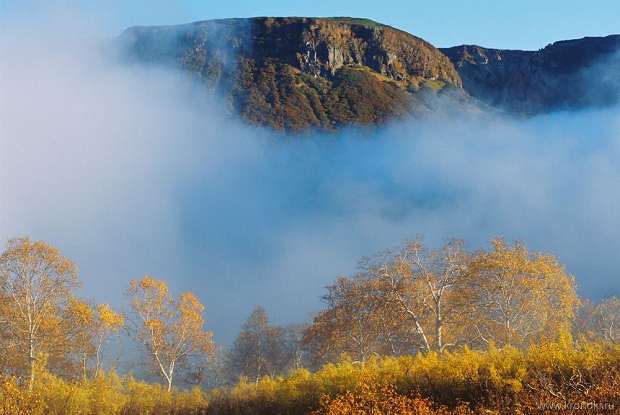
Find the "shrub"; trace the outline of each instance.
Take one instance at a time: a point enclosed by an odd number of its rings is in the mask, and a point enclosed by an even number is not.
[[[243,378],[235,387],[205,392],[199,389],[167,391],[165,387],[110,373],[85,382],[70,382],[47,373],[39,373],[37,386],[32,393],[14,378],[0,379],[0,415],[161,415],[165,414],[182,415],[283,415],[442,414],[502,414],[555,412],[580,413],[596,403],[601,413],[612,413],[620,407],[620,344],[576,342],[566,335],[560,341],[531,347],[526,351],[510,347],[499,348],[490,347],[487,351],[466,349],[440,354],[432,353],[398,357],[375,357],[362,364],[352,362],[346,358],[337,364],[328,364],[313,373],[305,369],[296,370],[283,377],[265,377],[254,383]]]

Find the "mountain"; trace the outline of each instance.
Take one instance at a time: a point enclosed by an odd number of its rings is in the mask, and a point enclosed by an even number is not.
[[[222,94],[228,108],[249,122],[283,130],[332,129],[351,124],[376,124],[406,116],[421,116],[439,111],[478,111],[494,109],[524,114],[534,114],[558,108],[608,104],[617,96],[618,79],[612,79],[608,85],[591,85],[584,72],[585,67],[596,71],[596,65],[611,57],[620,45],[620,36],[559,42],[535,52],[488,49],[477,46],[460,46],[440,50],[421,38],[368,19],[347,18],[261,17],[260,18],[212,20],[172,26],[133,27],[126,30],[119,38],[126,58],[144,63],[182,68],[206,87]]]
[[[441,50],[455,66],[462,80],[464,90],[470,95],[479,99],[494,107],[511,112],[529,115],[551,111],[610,105],[617,102],[620,90],[620,34],[604,37],[587,37],[582,39],[561,41],[549,45],[538,51],[502,50],[485,48],[473,45],[463,45]]]

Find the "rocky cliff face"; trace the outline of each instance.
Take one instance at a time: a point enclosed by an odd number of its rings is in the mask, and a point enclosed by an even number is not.
[[[465,92],[495,107],[512,112],[529,115],[558,110],[610,105],[617,102],[620,92],[620,35],[613,35],[600,38],[587,38],[556,42],[538,51],[500,50],[466,45],[441,50],[451,59],[462,79]]]
[[[125,30],[120,39],[127,56],[138,61],[182,68],[206,86],[223,95],[229,108],[250,122],[285,130],[302,130],[310,128],[332,129],[349,124],[374,124],[409,115],[417,116],[440,110],[475,111],[492,108],[527,115],[561,109],[612,104],[617,100],[620,89],[617,72],[609,71],[610,67],[620,68],[620,35],[558,42],[538,51],[499,50],[465,45],[439,50],[424,40],[388,26],[370,20],[349,18],[298,18],[294,17],[211,20],[176,26],[136,27]]]
[[[434,97],[440,95],[456,105],[466,101],[459,75],[447,57],[426,41],[390,27],[368,20],[344,18],[256,18],[218,20],[166,27],[134,27],[124,32],[121,38],[130,56],[141,61],[180,66],[226,96],[230,106],[247,120],[279,129],[298,130],[314,127],[330,129],[350,123],[371,124],[409,114],[420,114],[434,110]]]

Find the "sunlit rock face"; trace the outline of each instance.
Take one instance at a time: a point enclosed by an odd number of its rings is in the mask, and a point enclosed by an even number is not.
[[[457,103],[468,98],[462,93],[460,77],[447,57],[426,41],[399,30],[367,20],[343,18],[256,18],[216,20],[169,27],[136,27],[128,29],[121,37],[130,57],[143,62],[173,65],[185,69],[207,85],[223,94],[230,108],[250,122],[287,130],[303,130],[311,128],[331,129],[350,124],[375,124],[407,115],[418,115],[434,111],[434,96],[446,96],[449,101]]]

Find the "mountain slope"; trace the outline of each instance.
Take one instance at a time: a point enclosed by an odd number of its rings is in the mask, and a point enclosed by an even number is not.
[[[121,39],[131,57],[140,61],[179,66],[225,96],[231,108],[248,121],[265,125],[278,129],[299,130],[315,127],[329,129],[348,124],[372,124],[410,114],[420,114],[434,110],[434,96],[441,95],[458,105],[468,98],[462,92],[460,77],[447,57],[426,41],[396,29],[368,20],[345,18],[254,18],[205,21],[185,25],[162,27],[133,27],[124,32]]]
[[[424,40],[394,28],[366,19],[344,18],[264,18],[211,20],[173,26],[134,27],[128,29],[119,37],[127,58],[146,63],[182,68],[207,87],[222,95],[229,109],[249,122],[289,131],[305,130],[311,128],[332,129],[351,124],[375,124],[405,116],[419,116],[438,111],[477,111],[494,108],[512,113],[531,115],[554,110],[609,105],[616,102],[620,89],[617,73],[608,68],[619,68],[620,35],[557,42],[538,51],[501,50],[465,45],[439,50]]]
[[[463,87],[467,93],[495,107],[511,112],[530,115],[561,109],[571,109],[611,105],[617,102],[620,90],[620,34],[604,37],[594,37],[556,42],[538,51],[526,51],[489,49],[472,45],[463,45],[442,50],[450,59],[457,69],[463,81]]]

